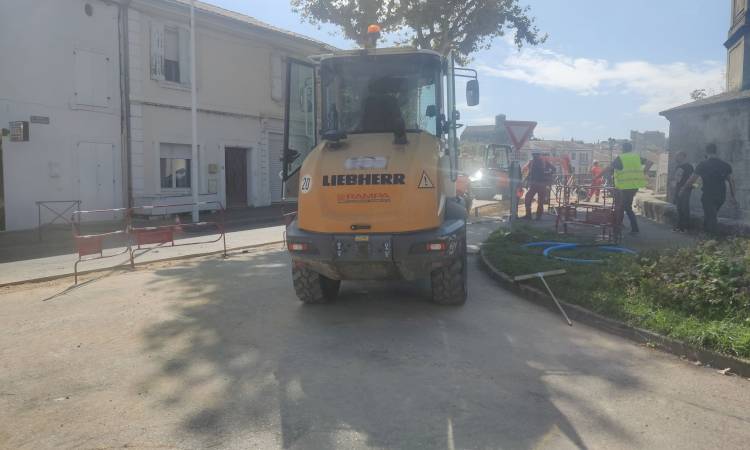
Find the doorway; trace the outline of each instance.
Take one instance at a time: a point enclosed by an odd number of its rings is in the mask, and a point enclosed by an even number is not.
[[[78,179],[79,199],[83,210],[111,209],[115,207],[115,186],[116,182],[114,157],[115,147],[112,143],[80,142],[77,146],[77,154],[79,174]]]
[[[247,159],[248,149],[239,147],[225,147],[225,168],[226,198],[227,208],[244,208],[248,206],[248,196]]]

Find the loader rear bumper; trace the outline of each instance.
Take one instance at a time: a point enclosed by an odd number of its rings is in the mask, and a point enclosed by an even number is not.
[[[462,220],[446,220],[439,229],[409,233],[387,234],[329,234],[308,232],[300,229],[296,220],[287,227],[286,234],[287,244],[294,264],[301,265],[336,280],[415,280],[429,276],[432,271],[445,265],[464,255],[466,248],[466,221]]]

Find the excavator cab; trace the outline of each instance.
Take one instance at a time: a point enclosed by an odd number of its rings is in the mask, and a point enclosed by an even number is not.
[[[287,246],[293,261],[293,282],[298,296],[304,303],[321,303],[335,298],[342,280],[431,279],[433,300],[445,304],[460,304],[466,300],[466,210],[456,192],[458,154],[456,130],[460,128],[455,91],[456,78],[466,77],[466,101],[471,107],[479,102],[479,93],[475,70],[454,68],[453,59],[432,51],[401,48],[383,49],[366,48],[313,57],[313,63],[290,61],[287,73],[287,107],[285,118],[284,180],[290,197],[297,198],[298,216],[287,226]]]
[[[483,167],[470,177],[471,185],[471,189],[477,199],[484,200],[490,200],[494,199],[498,196],[507,196],[510,188],[510,179],[511,157],[512,147],[505,145],[489,144],[485,148]]]

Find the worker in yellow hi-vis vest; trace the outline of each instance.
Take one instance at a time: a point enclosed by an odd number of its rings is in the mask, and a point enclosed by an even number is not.
[[[635,235],[639,233],[639,229],[636,217],[632,207],[634,198],[639,189],[646,187],[647,183],[646,174],[653,164],[653,163],[632,152],[632,144],[628,142],[622,144],[622,154],[616,158],[603,173],[609,174],[614,173],[615,195],[615,224],[618,234],[621,228],[625,213],[627,213],[631,227],[631,234]]]

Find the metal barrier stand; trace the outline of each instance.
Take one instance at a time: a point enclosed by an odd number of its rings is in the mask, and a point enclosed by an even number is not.
[[[42,232],[43,226],[55,224],[59,218],[65,223],[72,225],[72,216],[71,220],[67,219],[66,214],[71,211],[76,211],[80,210],[81,200],[56,200],[54,201],[35,201],[38,209],[38,225],[37,229],[38,233],[38,240],[42,242]],[[47,223],[42,224],[42,210],[43,208],[51,212],[55,217]],[[62,211],[57,210],[53,205],[57,205],[58,204],[68,204],[68,206]]]
[[[169,215],[171,210],[182,208],[197,206],[215,205],[216,209],[219,213],[219,221],[211,221],[183,224],[179,222],[179,216],[176,224],[163,225],[150,227],[134,227],[131,223],[130,232],[134,239],[136,248],[131,248],[131,259],[135,259],[135,252],[139,250],[143,250],[143,246],[155,244],[158,246],[168,244],[172,247],[213,243],[221,240],[223,244],[223,256],[227,257],[225,222],[225,210],[223,206],[219,201],[214,202],[182,203],[173,204],[134,207],[131,211],[131,215],[137,211],[155,211],[164,210],[163,215]],[[175,235],[187,228],[201,228],[214,226],[218,231],[218,235],[217,239],[196,242],[192,242],[180,244],[175,244]]]
[[[162,205],[83,211],[77,210],[73,212],[70,222],[73,228],[73,234],[78,258],[74,265],[74,271],[75,283],[78,284],[78,265],[84,262],[117,256],[128,253],[131,268],[135,267],[136,250],[147,250],[143,246],[155,244],[159,246],[169,243],[171,247],[214,243],[221,240],[223,245],[223,257],[227,256],[225,221],[225,210],[221,202],[200,202],[196,203],[185,203]],[[171,209],[190,207],[196,206],[215,205],[219,215],[219,220],[184,224],[178,222],[174,224],[146,227],[133,227],[133,216],[136,211],[146,210],[151,211],[163,209],[166,216]],[[87,215],[104,214],[113,214],[122,213],[121,226],[118,230],[101,233],[89,234],[81,234],[81,218]],[[175,235],[183,231],[187,228],[201,228],[204,227],[216,227],[219,236],[215,239],[184,243],[175,243]],[[105,239],[123,235],[127,238],[125,249],[121,252],[109,255],[104,254]]]
[[[113,257],[128,253],[130,256],[130,262],[131,268],[135,266],[132,256],[130,237],[129,233],[130,221],[130,210],[127,208],[110,209],[83,211],[76,210],[72,214],[70,222],[72,224],[74,241],[78,258],[74,265],[74,276],[75,284],[78,284],[78,264],[85,262]],[[81,235],[81,220],[83,216],[98,214],[109,214],[123,213],[122,224],[122,229],[101,233]],[[109,255],[104,255],[104,239],[122,235],[126,236],[126,244],[125,249],[121,252]],[[98,257],[90,258],[86,258],[87,256],[98,255]]]

